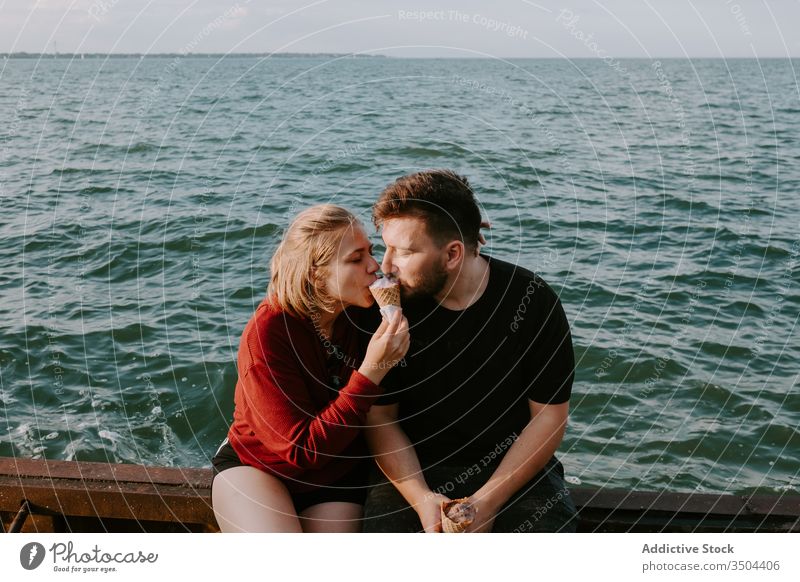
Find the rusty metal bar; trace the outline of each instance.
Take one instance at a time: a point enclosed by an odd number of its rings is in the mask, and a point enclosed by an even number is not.
[[[19,509],[19,510],[8,528],[8,533],[20,533],[26,520],[31,513],[31,508],[29,503],[27,500],[23,500]]]
[[[24,523],[29,526],[41,516],[51,517],[55,522],[41,525],[41,531],[58,528],[68,531],[217,531],[217,527],[211,504],[212,469],[151,467],[139,465],[0,458],[0,512],[5,522],[16,513],[11,527],[21,529]],[[720,532],[749,531],[800,531],[800,495],[794,492],[777,495],[744,495],[668,492],[657,492],[571,487],[572,496],[579,511],[579,531]],[[20,506],[21,498],[27,502],[27,510]],[[32,516],[25,522],[27,512]]]
[[[83,531],[87,528],[98,531],[114,531],[125,521],[135,531],[160,531],[164,529],[180,531],[217,531],[211,503],[211,485],[212,473],[210,469],[189,469],[42,460],[38,461],[0,458],[0,511],[12,516],[18,511],[20,499],[28,500],[32,516],[47,515],[55,519],[62,515],[63,527],[70,531]]]

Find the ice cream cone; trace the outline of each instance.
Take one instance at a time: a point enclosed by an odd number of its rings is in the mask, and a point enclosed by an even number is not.
[[[442,529],[444,533],[463,533],[468,526],[472,524],[476,516],[476,509],[469,503],[468,498],[462,498],[441,503],[441,519]]]
[[[400,291],[399,284],[395,281],[387,277],[376,280],[369,288],[379,306],[381,312],[386,318],[393,310],[401,308],[400,299]]]

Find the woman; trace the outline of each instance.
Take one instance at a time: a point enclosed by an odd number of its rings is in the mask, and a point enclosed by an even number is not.
[[[403,358],[409,346],[408,322],[399,312],[382,322],[364,350],[363,334],[359,334],[359,318],[367,312],[347,307],[370,308],[374,300],[368,288],[376,279],[378,266],[364,228],[349,211],[333,205],[316,205],[297,215],[272,258],[269,291],[244,330],[239,349],[234,418],[227,438],[214,457],[215,476],[212,486],[212,502],[221,531],[296,532],[359,532],[370,457],[360,431],[368,410],[381,391],[379,385],[390,368]]]

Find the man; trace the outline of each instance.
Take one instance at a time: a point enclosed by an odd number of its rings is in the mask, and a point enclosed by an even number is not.
[[[367,439],[385,479],[376,476],[365,507],[365,531],[441,531],[440,506],[444,500],[468,497],[478,515],[467,531],[575,531],[575,507],[564,484],[561,464],[553,457],[566,429],[574,363],[569,325],[557,296],[542,279],[523,268],[479,253],[481,215],[467,179],[445,169],[406,175],[387,187],[373,207],[373,218],[387,246],[381,269],[398,277],[404,312],[410,323],[411,345],[403,367],[395,368],[384,381],[385,394],[371,410],[366,423]]]

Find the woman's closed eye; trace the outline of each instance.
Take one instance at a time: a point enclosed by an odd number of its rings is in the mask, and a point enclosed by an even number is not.
[[[359,263],[363,261],[367,258],[374,258],[373,255],[374,248],[372,245],[366,252],[359,252],[350,256],[345,262],[352,263]]]

